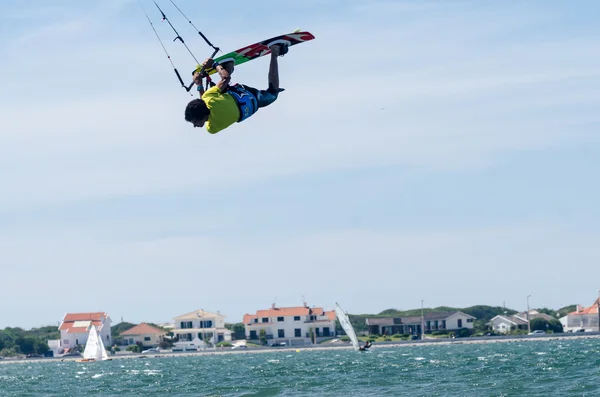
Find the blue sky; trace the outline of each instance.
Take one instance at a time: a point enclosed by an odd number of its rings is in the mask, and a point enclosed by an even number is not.
[[[392,307],[403,309],[425,306],[491,304],[524,310],[528,294],[533,307],[591,304],[599,291],[597,265],[600,261],[600,187],[596,181],[600,170],[600,28],[592,17],[600,11],[598,2],[582,1],[575,6],[556,1],[502,2],[454,1],[373,1],[233,2],[224,21],[215,7],[198,7],[198,2],[182,0],[175,2],[214,44],[227,51],[300,27],[315,33],[315,41],[294,47],[280,62],[281,84],[286,90],[274,105],[214,136],[183,121],[183,109],[192,97],[179,87],[171,67],[136,0],[37,1],[7,6],[0,18],[0,49],[9,61],[0,65],[4,88],[0,92],[0,180],[0,263],[4,280],[0,292],[0,326],[30,327],[57,323],[65,312],[106,310],[115,321],[165,321],[198,308],[223,312],[232,323],[274,301],[280,306],[307,303],[330,308],[338,300],[350,313],[374,313]],[[157,13],[151,1],[142,0],[177,67],[187,76],[196,64]],[[211,50],[167,0],[158,2],[200,60],[210,55]],[[260,87],[266,85],[268,57],[238,67],[233,80]]]

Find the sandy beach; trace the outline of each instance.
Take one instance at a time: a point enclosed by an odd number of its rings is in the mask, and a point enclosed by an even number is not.
[[[133,359],[144,359],[174,357],[191,356],[207,356],[235,354],[255,354],[285,352],[289,353],[302,352],[332,350],[351,350],[352,346],[348,343],[334,343],[327,345],[272,348],[263,348],[237,349],[233,350],[230,348],[193,352],[178,352],[174,353],[169,351],[157,354],[142,354],[136,353],[118,354],[109,356],[112,360]],[[393,348],[413,347],[423,345],[450,345],[473,344],[508,343],[538,342],[575,339],[579,340],[584,339],[600,339],[600,334],[596,333],[592,335],[529,336],[513,337],[494,337],[471,339],[472,338],[450,339],[428,339],[416,341],[390,342],[373,344],[370,350]],[[75,362],[81,360],[81,357],[54,357],[50,358],[37,358],[33,359],[21,358],[5,358],[0,360],[0,364],[20,364],[62,362]]]

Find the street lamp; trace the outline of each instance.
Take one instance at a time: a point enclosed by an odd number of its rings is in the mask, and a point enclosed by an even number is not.
[[[424,300],[421,300],[421,338],[423,341],[424,337],[424,313],[423,304]]]
[[[529,299],[531,296],[532,295],[528,295],[527,298],[527,319],[528,329],[528,333],[531,333],[530,320],[530,316]]]

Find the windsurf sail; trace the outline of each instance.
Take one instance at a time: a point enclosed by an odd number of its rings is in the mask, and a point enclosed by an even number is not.
[[[347,315],[336,301],[336,306],[335,311],[339,321],[342,327],[347,335],[350,339],[355,350],[359,350],[360,347],[359,342],[353,327]]]

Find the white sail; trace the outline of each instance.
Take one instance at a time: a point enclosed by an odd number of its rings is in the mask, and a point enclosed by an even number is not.
[[[97,353],[98,353],[98,347],[99,340],[97,331],[94,325],[92,324],[88,335],[88,339],[83,353],[83,358],[89,360],[100,358]]]
[[[98,346],[100,357],[100,359],[104,360],[108,360],[109,358],[104,344],[102,340],[102,338],[99,334],[98,338],[99,344],[98,342],[99,348]]]
[[[103,342],[97,331],[95,326],[91,325],[85,349],[83,353],[83,358],[87,360],[107,360],[108,358]]]
[[[335,310],[339,321],[342,327],[350,339],[355,350],[359,350],[360,345],[357,337],[349,319],[347,315],[339,305],[336,301],[336,306]]]

